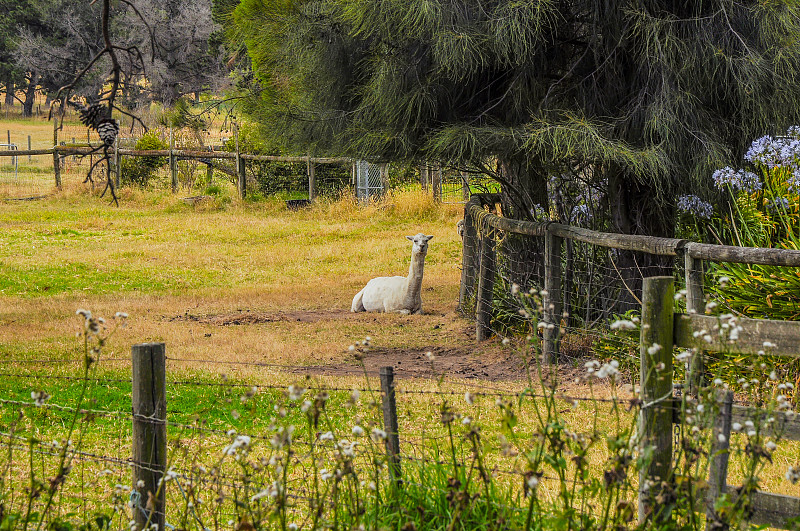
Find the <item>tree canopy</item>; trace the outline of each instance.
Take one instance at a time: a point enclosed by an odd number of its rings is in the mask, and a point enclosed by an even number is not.
[[[114,44],[128,74],[122,81],[124,96],[129,105],[154,100],[170,105],[183,95],[209,90],[213,92],[225,83],[227,72],[223,64],[219,34],[220,27],[211,17],[212,0],[185,2],[177,0],[132,0],[128,2],[115,2],[110,13]],[[72,80],[105,46],[102,35],[99,6],[85,0],[0,0],[0,82],[16,91],[24,89],[26,105],[33,102],[32,94],[39,88],[51,95]],[[91,98],[96,97],[105,80],[108,67],[104,58],[82,77],[74,88],[77,94]]]
[[[671,234],[674,227],[672,209],[677,192],[708,186],[712,170],[739,160],[751,139],[797,121],[800,113],[800,4],[787,0],[655,0],[569,1],[547,0],[242,0],[230,22],[231,34],[245,42],[262,92],[250,112],[303,148],[383,160],[438,160],[446,164],[479,166],[496,176],[510,196],[515,217],[529,217],[536,204],[546,204],[548,176],[579,173],[604,189],[614,229],[629,233]]]

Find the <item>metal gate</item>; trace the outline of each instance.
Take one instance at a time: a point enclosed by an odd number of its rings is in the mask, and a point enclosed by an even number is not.
[[[368,202],[372,199],[376,199],[382,197],[385,192],[385,182],[384,173],[386,170],[386,164],[375,164],[364,161],[355,161],[355,168],[356,196],[360,202]]]

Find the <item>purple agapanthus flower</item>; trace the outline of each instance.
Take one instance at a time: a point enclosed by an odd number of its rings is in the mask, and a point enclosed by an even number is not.
[[[787,183],[789,191],[794,194],[800,194],[800,169],[795,169],[791,176],[787,177]]]
[[[762,189],[762,183],[756,174],[741,169],[735,170],[729,166],[713,172],[712,177],[717,187],[721,189],[728,185],[735,191],[755,192]]]
[[[784,197],[778,197],[769,202],[767,206],[772,210],[787,210],[789,207],[789,200]]]
[[[713,214],[713,206],[709,203],[704,201],[695,195],[683,195],[678,198],[677,207],[680,212],[689,214],[701,219],[710,220]]]
[[[785,137],[772,137],[768,135],[755,140],[751,145],[745,155],[745,160],[754,164],[761,164],[766,166],[771,169],[784,166],[796,167],[800,161],[800,127],[793,126],[788,129]]]
[[[587,222],[592,219],[592,213],[588,205],[583,203],[578,205],[572,210],[570,222],[573,223],[578,223]]]

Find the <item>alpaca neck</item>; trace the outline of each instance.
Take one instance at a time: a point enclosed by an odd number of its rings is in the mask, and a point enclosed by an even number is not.
[[[412,253],[412,257],[407,282],[407,297],[415,297],[419,295],[421,291],[421,287],[424,271],[424,266],[425,254],[421,253]]]

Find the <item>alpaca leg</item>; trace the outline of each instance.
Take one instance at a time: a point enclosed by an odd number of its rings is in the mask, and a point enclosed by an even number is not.
[[[351,307],[351,312],[361,312],[366,311],[362,301],[363,297],[364,290],[362,289],[354,298]]]

